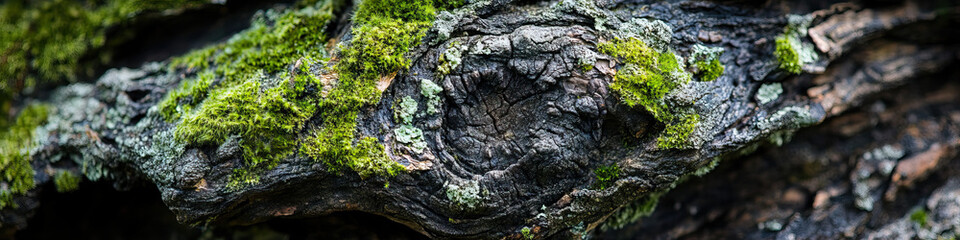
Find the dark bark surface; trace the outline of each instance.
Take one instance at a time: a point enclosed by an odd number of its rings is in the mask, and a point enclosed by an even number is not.
[[[157,141],[176,125],[162,120],[154,106],[184,78],[183,73],[169,72],[162,63],[148,63],[137,69],[110,69],[97,82],[60,87],[44,100],[55,107],[39,151],[33,154],[33,169],[72,169],[95,175],[122,190],[154,184],[180,223],[203,226],[249,225],[274,219],[318,217],[341,212],[362,212],[382,216],[432,238],[520,239],[526,236],[564,238],[586,236],[617,225],[613,219],[634,219],[634,206],[676,186],[660,200],[657,211],[635,224],[597,233],[602,238],[774,238],[793,239],[858,237],[883,239],[892,236],[938,236],[959,231],[954,224],[958,188],[956,156],[960,118],[957,60],[960,55],[957,5],[890,1],[863,3],[806,3],[591,1],[506,1],[470,2],[473,11],[454,11],[431,30],[420,45],[408,54],[413,64],[390,81],[377,105],[365,106],[358,118],[360,135],[377,137],[392,158],[410,170],[393,178],[334,173],[300,153],[292,155],[261,175],[260,183],[239,189],[226,188],[232,169],[241,164],[239,144],[231,140],[219,146],[188,146],[177,159],[164,159]],[[701,119],[690,138],[691,146],[677,149],[658,148],[657,136],[665,127],[643,109],[626,107],[609,87],[621,62],[597,50],[597,44],[617,38],[639,18],[664,21],[673,31],[668,46],[682,56],[690,56],[696,43],[723,48],[724,75],[713,81],[692,81],[667,97],[690,102]],[[425,107],[427,100],[419,95],[422,78],[432,80],[443,88],[440,114],[417,116],[413,124],[423,130],[427,148],[419,154],[394,140],[393,106],[403,97],[412,96]],[[819,55],[795,76],[777,68],[774,40],[789,22],[787,12],[810,17],[809,37],[800,39]],[[22,207],[0,212],[5,227],[22,227],[46,192],[41,187],[15,199]],[[471,208],[456,204],[446,195],[451,186],[478,188],[479,203]],[[436,74],[439,56],[451,48],[462,48],[461,63],[445,75]],[[616,164],[622,171],[609,188],[598,189],[594,168]],[[757,96],[760,86],[777,82],[784,91],[763,104]],[[908,217],[918,204],[929,211],[930,221],[916,228]],[[702,178],[692,177],[698,170],[722,160],[718,169]],[[596,60],[593,69],[583,70],[580,61],[587,56]],[[50,173],[37,170],[38,183],[51,182]],[[341,18],[340,26],[350,25],[349,18]]]

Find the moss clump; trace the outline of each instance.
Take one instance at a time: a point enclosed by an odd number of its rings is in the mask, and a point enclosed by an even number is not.
[[[305,121],[312,115],[316,108],[316,102],[305,89],[309,86],[316,87],[319,83],[314,77],[296,77],[295,88],[283,84],[262,90],[261,83],[254,80],[248,80],[230,87],[217,90],[197,111],[184,116],[182,121],[175,130],[175,136],[178,141],[201,145],[217,145],[223,143],[232,135],[239,135],[244,158],[247,168],[255,169],[272,168],[278,161],[293,153],[297,146],[296,137]],[[235,173],[235,179],[241,179],[249,183],[256,182],[256,177],[250,176],[251,172],[239,168]]]
[[[57,191],[62,193],[66,192],[70,192],[78,189],[81,180],[80,176],[74,173],[69,171],[62,170],[57,172],[54,176],[54,180],[55,186]]]
[[[523,227],[521,230],[521,232],[522,236],[526,239],[534,239],[534,236],[529,227]]]
[[[352,144],[355,138],[356,118],[360,108],[364,105],[379,102],[380,92],[376,87],[379,81],[389,81],[390,76],[409,67],[409,60],[402,55],[419,44],[434,17],[437,10],[458,6],[461,1],[440,1],[420,0],[416,1],[398,0],[368,0],[360,3],[353,19],[357,25],[352,28],[353,40],[339,53],[340,61],[333,67],[340,74],[339,84],[320,104],[321,127],[312,132],[313,139],[304,143],[301,150],[314,159],[321,159],[332,169],[338,169],[342,166],[371,165],[381,165],[387,168],[386,173],[396,174],[394,170],[403,168],[400,164],[388,159],[375,138],[365,137],[358,141],[357,145]],[[366,161],[370,163],[356,163],[356,161]],[[364,153],[369,155],[357,156]]]
[[[48,112],[47,107],[43,105],[30,105],[21,111],[14,122],[0,126],[0,174],[2,174],[2,181],[7,185],[0,190],[0,209],[10,206],[16,206],[12,200],[14,194],[24,194],[35,186],[34,177],[35,172],[30,163],[29,149],[33,147],[34,130],[46,121]]]
[[[801,39],[808,35],[808,29],[813,19],[812,16],[790,15],[787,16],[788,24],[784,28],[784,32],[775,39],[775,47],[774,54],[779,64],[779,69],[786,71],[793,74],[799,74],[802,70],[802,65],[815,62],[818,58],[818,54],[812,45],[808,43],[803,43]]]
[[[720,55],[724,52],[724,49],[720,47],[710,47],[698,44],[691,47],[691,55],[688,62],[694,67],[694,71],[701,81],[711,81],[715,80],[721,76],[725,69],[722,63],[719,59]]]
[[[696,62],[695,67],[699,70],[699,74],[701,81],[711,81],[715,80],[720,77],[723,73],[725,69],[721,62],[717,59],[707,62],[699,61],[701,62]]]
[[[158,106],[162,117],[171,122],[179,122],[174,133],[176,141],[192,145],[220,145],[232,137],[239,137],[245,165],[234,170],[229,186],[234,187],[257,182],[260,172],[272,168],[282,159],[293,153],[299,144],[298,136],[306,120],[316,114],[320,100],[318,91],[323,85],[309,70],[315,56],[323,56],[327,53],[323,48],[326,39],[324,31],[332,18],[332,12],[338,7],[335,2],[323,1],[300,9],[266,13],[264,19],[255,20],[250,28],[236,35],[225,43],[198,50],[181,57],[171,60],[171,69],[187,68],[187,73],[199,68],[203,71],[184,81],[180,87],[170,93]]]
[[[785,71],[795,74],[799,74],[801,71],[802,64],[800,61],[799,55],[796,48],[794,46],[793,39],[785,35],[781,35],[776,38],[775,42],[776,48],[774,53],[777,59],[779,64],[779,68]]]
[[[630,38],[626,40],[618,39],[612,42],[602,43],[598,46],[602,52],[622,59],[625,63],[616,74],[610,87],[620,95],[623,102],[630,107],[641,106],[649,112],[659,121],[667,126],[658,139],[658,148],[678,148],[686,146],[689,134],[693,131],[699,117],[691,108],[676,106],[667,103],[664,98],[668,93],[691,81],[689,76],[684,74],[676,56],[670,50],[659,53],[649,47],[642,41],[635,38]]]
[[[145,1],[133,0],[80,1],[62,0],[42,0],[38,1],[18,0],[9,0],[0,5],[0,45],[0,86],[0,99],[6,100],[26,88],[32,88],[42,83],[57,83],[67,80],[75,80],[80,76],[91,75],[94,66],[105,63],[109,60],[110,52],[100,51],[109,42],[119,42],[123,39],[107,39],[107,28],[119,26],[129,21],[140,12],[159,11],[172,8],[189,8],[210,2],[199,0]]]
[[[910,221],[911,221],[920,226],[923,227],[927,226],[928,222],[928,216],[927,211],[921,208],[914,209],[911,213],[909,217]]]
[[[162,115],[169,119],[179,119],[185,114],[192,113],[195,107],[208,97],[211,85],[215,77],[212,71],[206,71],[198,75],[195,79],[186,81],[173,91],[157,105]]]
[[[609,165],[607,166],[601,166],[594,170],[594,175],[595,173],[597,179],[595,184],[594,184],[597,189],[603,190],[608,187],[612,186],[614,182],[619,176],[620,172],[620,168],[615,165]]]

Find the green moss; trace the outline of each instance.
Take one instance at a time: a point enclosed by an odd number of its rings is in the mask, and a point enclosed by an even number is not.
[[[523,227],[521,230],[521,232],[522,236],[526,239],[534,239],[534,236],[529,227]]]
[[[601,229],[605,230],[622,228],[627,225],[635,222],[641,218],[651,215],[655,210],[659,202],[659,200],[669,189],[658,192],[650,193],[641,199],[619,209],[608,217],[606,221],[601,225]]]
[[[95,66],[109,61],[110,54],[102,48],[110,42],[121,42],[125,39],[107,39],[107,29],[122,29],[125,24],[142,12],[160,11],[164,9],[193,7],[210,2],[199,0],[147,1],[129,0],[82,1],[60,0],[42,0],[38,1],[20,0],[9,0],[0,5],[0,47],[0,77],[4,86],[0,88],[0,98],[6,99],[15,95],[22,90],[35,87],[42,83],[58,83],[75,80],[82,76],[90,76]]]
[[[609,165],[607,166],[601,166],[594,170],[594,173],[597,179],[595,185],[594,183],[595,188],[602,190],[606,189],[608,187],[612,186],[616,179],[619,178],[620,170],[619,166],[613,165]]]
[[[354,21],[357,25],[352,28],[353,39],[339,54],[340,60],[334,67],[340,76],[339,84],[320,105],[321,127],[313,131],[313,138],[304,143],[301,150],[311,157],[325,162],[333,171],[346,166],[352,166],[356,163],[374,163],[362,165],[381,166],[385,169],[368,169],[360,172],[362,176],[369,172],[394,174],[403,167],[385,156],[382,145],[378,144],[374,138],[366,137],[359,141],[356,145],[352,144],[355,138],[356,118],[361,106],[378,102],[380,97],[380,92],[376,87],[378,82],[386,80],[390,76],[409,67],[409,60],[402,55],[419,44],[434,17],[436,10],[458,5],[460,1],[444,1],[368,0],[360,3],[354,17]]]
[[[80,176],[70,171],[61,170],[57,172],[54,176],[54,180],[55,186],[58,192],[68,192],[76,190],[79,186],[81,180]]]
[[[166,96],[158,105],[161,115],[168,120],[178,120],[185,114],[192,113],[194,108],[207,98],[215,76],[212,71],[205,71],[193,79],[187,80],[176,89]]]
[[[927,226],[928,222],[928,216],[927,211],[922,208],[917,208],[910,213],[909,219],[916,224],[922,227],[923,227]]]
[[[270,12],[265,19],[255,20],[250,29],[237,34],[225,43],[208,47],[171,60],[171,69],[187,68],[187,72],[202,69],[196,76],[183,81],[180,87],[170,93],[158,106],[161,114],[168,122],[179,122],[174,133],[176,141],[192,145],[219,145],[234,136],[239,138],[245,166],[235,168],[229,186],[236,187],[256,183],[262,171],[273,168],[280,160],[295,152],[299,144],[298,137],[307,119],[315,115],[322,100],[317,95],[323,84],[310,72],[309,66],[316,61],[314,57],[327,55],[323,47],[327,40],[324,31],[332,18],[332,13],[338,6],[337,2],[324,1],[296,10],[288,10],[281,13]]]
[[[233,86],[215,91],[196,112],[185,115],[175,131],[175,136],[178,141],[201,145],[218,145],[224,142],[232,135],[239,135],[246,167],[252,169],[272,168],[280,160],[291,154],[297,147],[297,134],[305,121],[312,115],[316,108],[316,102],[304,89],[308,86],[315,88],[318,84],[316,79],[311,77],[298,77],[294,88],[284,83],[261,92],[261,84],[253,80],[248,80]],[[256,173],[254,171],[238,170],[234,177],[251,183],[256,182],[255,177],[244,175]]]
[[[5,124],[0,131],[0,173],[5,186],[0,191],[0,209],[10,206],[17,206],[11,201],[14,195],[24,194],[35,186],[34,179],[35,172],[30,163],[29,149],[33,147],[34,130],[45,122],[47,118],[48,111],[46,105],[29,105],[19,113],[15,121],[9,124]]]
[[[719,58],[725,50],[720,47],[711,47],[698,44],[691,47],[691,55],[688,61],[694,67],[694,71],[701,81],[711,81],[715,80],[721,76],[725,70],[723,65]]]
[[[402,55],[418,45],[437,9],[453,6],[451,1],[388,1],[370,0],[361,2],[354,16],[355,26],[351,29],[352,39],[342,47],[331,70],[338,73],[339,80],[324,98],[316,91],[323,87],[310,69],[329,57],[323,47],[327,40],[324,33],[335,9],[345,7],[345,1],[320,1],[298,10],[290,10],[280,13],[269,11],[265,18],[256,20],[250,29],[238,34],[225,43],[209,47],[172,60],[171,69],[202,70],[199,75],[170,94],[160,106],[161,114],[170,122],[180,121],[175,134],[178,140],[194,145],[221,145],[228,137],[239,136],[245,167],[235,169],[230,186],[238,186],[257,182],[259,173],[276,165],[278,161],[297,151],[319,162],[325,163],[332,172],[351,168],[364,178],[374,175],[393,176],[406,168],[388,158],[377,138],[356,136],[357,117],[361,107],[379,102],[380,94],[376,84],[409,67],[409,60]],[[317,119],[318,126],[302,131],[306,119]],[[296,140],[303,134],[307,135],[303,141]]]
[[[776,38],[775,42],[776,48],[774,53],[777,59],[779,64],[779,68],[785,71],[795,74],[799,74],[801,71],[802,64],[800,61],[799,55],[797,51],[794,46],[793,39],[786,35],[781,35]]]
[[[695,66],[698,70],[701,81],[711,81],[715,80],[720,77],[723,73],[725,69],[722,63],[718,59],[714,59],[714,60],[706,62],[702,61],[695,62]]]
[[[686,113],[674,115],[671,123],[666,125],[666,127],[658,138],[657,146],[661,148],[678,148],[687,145],[687,143],[691,133],[695,130],[696,125],[699,121],[699,114]]]
[[[665,124],[666,128],[658,139],[658,148],[678,148],[686,146],[688,138],[700,117],[688,107],[678,107],[667,103],[664,98],[668,93],[691,81],[688,75],[684,75],[676,56],[670,51],[658,53],[643,42],[635,38],[631,38],[627,40],[618,39],[611,42],[601,43],[598,47],[601,52],[623,59],[624,64],[616,74],[610,88],[619,94],[623,102],[630,107],[641,106],[655,117],[659,121]]]

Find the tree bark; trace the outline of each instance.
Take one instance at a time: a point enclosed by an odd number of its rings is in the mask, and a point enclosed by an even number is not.
[[[32,157],[38,185],[53,181],[49,169],[63,169],[95,175],[123,190],[144,183],[157,185],[164,202],[183,224],[219,226],[248,225],[273,219],[313,217],[354,210],[383,216],[433,238],[507,239],[580,237],[595,234],[605,238],[886,238],[892,236],[937,236],[957,233],[955,204],[957,188],[955,156],[960,134],[956,61],[960,56],[957,6],[908,1],[828,4],[824,2],[570,1],[537,2],[498,0],[468,2],[464,9],[441,15],[419,45],[407,54],[411,66],[385,82],[380,103],[363,106],[358,119],[358,135],[371,136],[386,147],[389,158],[409,170],[394,177],[373,176],[365,179],[351,172],[330,172],[324,164],[297,152],[262,174],[259,183],[237,189],[227,186],[234,169],[243,164],[237,140],[215,146],[187,145],[178,159],[162,159],[157,140],[178,126],[163,120],[155,106],[186,77],[183,71],[168,71],[165,63],[148,63],[137,69],[111,69],[95,82],[62,86],[42,101],[54,107],[47,125],[40,128],[47,136]],[[687,103],[701,117],[686,146],[671,149],[658,146],[658,136],[667,127],[645,109],[624,105],[620,93],[610,89],[625,61],[598,49],[639,20],[662,21],[673,30],[666,47],[684,58],[693,55],[696,44],[722,48],[723,75],[712,81],[694,80],[666,96]],[[430,100],[420,95],[423,78],[442,86],[440,113],[415,116],[412,125],[421,129],[427,146],[420,154],[395,139],[394,107],[406,96],[425,106]],[[803,63],[800,75],[779,68],[775,44],[796,17],[809,19],[799,44],[816,55],[816,60]],[[15,199],[22,207],[0,211],[3,222],[23,226],[21,219],[38,206],[39,188]],[[476,206],[457,204],[449,194],[451,188],[476,188]],[[440,75],[441,56],[453,48],[461,48],[460,64]],[[601,188],[594,169],[616,165],[620,170],[609,186]],[[350,17],[338,17],[336,42],[350,40]],[[910,210],[919,204],[930,213],[930,221],[911,226]],[[637,207],[662,195],[656,211],[633,225],[627,221],[646,214]],[[782,87],[781,93],[756,96],[773,84]],[[719,161],[719,168],[701,178],[694,178]],[[585,56],[595,57],[593,67],[582,68]],[[320,127],[318,121],[308,121],[304,129]]]

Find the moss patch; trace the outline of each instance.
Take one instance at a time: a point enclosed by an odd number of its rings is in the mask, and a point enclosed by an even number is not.
[[[4,126],[0,126],[0,174],[2,174],[2,181],[7,184],[0,191],[0,209],[10,206],[16,207],[12,200],[14,195],[24,194],[35,186],[34,177],[35,172],[30,163],[31,159],[28,151],[33,147],[34,130],[46,121],[48,112],[47,107],[43,105],[30,105],[20,112],[15,121]]]
[[[109,61],[109,53],[100,51],[107,43],[107,28],[120,26],[141,12],[158,11],[174,8],[187,8],[209,3],[209,1],[197,0],[146,1],[130,0],[82,1],[60,0],[42,0],[38,1],[18,0],[9,0],[0,5],[0,45],[0,78],[4,87],[0,87],[0,99],[6,100],[26,88],[31,88],[43,83],[58,83],[67,80],[76,80],[79,75],[91,75],[93,66]]]
[[[78,189],[81,180],[80,176],[72,172],[64,170],[59,170],[54,176],[54,180],[55,186],[57,191],[62,193],[66,192],[70,192]]]
[[[797,44],[795,44],[793,39],[785,35],[781,35],[776,38],[775,42],[776,48],[774,53],[776,57],[779,64],[779,68],[785,71],[795,74],[799,74],[801,71],[802,64],[800,61],[799,55],[796,48],[793,46]]]
[[[658,139],[658,148],[678,148],[686,146],[688,137],[693,131],[699,117],[690,107],[675,106],[666,102],[664,98],[668,93],[689,82],[689,76],[684,74],[676,56],[671,51],[657,52],[640,40],[635,38],[624,39],[618,39],[611,42],[601,43],[598,47],[601,52],[623,59],[624,64],[616,74],[610,88],[617,92],[625,104],[631,107],[641,106],[666,126]]]
[[[792,15],[787,16],[788,23],[784,28],[784,32],[775,38],[775,47],[774,54],[779,64],[779,69],[794,74],[799,74],[802,70],[802,65],[815,62],[818,58],[818,54],[812,45],[808,43],[803,43],[801,39],[807,36],[809,26],[812,21],[812,16]]]
[[[440,1],[420,0],[416,1],[398,0],[367,0],[360,3],[353,19],[357,25],[351,29],[354,39],[339,53],[340,61],[333,67],[340,74],[339,85],[320,103],[321,127],[313,131],[314,140],[305,142],[301,150],[314,159],[320,159],[333,169],[338,169],[342,166],[375,165],[384,163],[387,170],[382,173],[395,174],[397,169],[402,169],[401,165],[387,158],[382,146],[373,137],[363,137],[356,146],[352,144],[355,138],[356,118],[361,106],[378,102],[380,98],[380,91],[376,88],[378,81],[386,81],[392,75],[409,67],[409,61],[403,55],[418,44],[431,24],[437,10],[460,6],[461,1]],[[361,157],[355,154],[367,153]],[[356,161],[367,161],[370,163],[360,163]]]
[[[299,144],[298,137],[306,121],[318,111],[321,100],[319,94],[322,84],[310,71],[310,66],[327,54],[323,47],[327,39],[324,32],[339,4],[333,1],[323,1],[300,9],[281,12],[268,11],[264,18],[253,21],[251,28],[237,34],[225,43],[208,47],[171,60],[171,69],[184,69],[188,72],[202,71],[183,82],[181,86],[173,91],[158,105],[161,115],[169,122],[179,122],[174,133],[176,141],[192,145],[220,145],[233,136],[239,139],[245,166],[234,169],[229,185],[235,187],[256,183],[262,171],[273,168],[282,159],[295,152]]]
[[[325,163],[332,172],[348,168],[365,177],[376,175],[392,176],[406,169],[389,158],[377,138],[356,136],[357,117],[362,106],[379,102],[381,93],[376,86],[409,66],[409,60],[402,55],[419,44],[437,10],[460,5],[458,1],[422,1],[368,0],[360,3],[353,19],[356,25],[351,29],[353,39],[341,48],[335,65],[325,71],[338,72],[339,78],[325,98],[317,92],[324,87],[311,71],[311,66],[324,66],[317,63],[328,58],[323,46],[327,39],[323,33],[332,18],[334,10],[344,7],[344,1],[321,1],[303,8],[280,13],[269,11],[263,19],[256,20],[251,28],[231,38],[228,42],[197,51],[171,61],[171,68],[192,72],[198,69],[203,71],[168,96],[160,105],[161,114],[170,122],[180,121],[175,134],[177,140],[194,145],[219,145],[232,136],[238,136],[243,150],[244,167],[235,169],[229,185],[236,187],[257,182],[261,171],[272,168],[281,160],[297,151],[317,161]],[[303,132],[307,119],[315,119],[318,125]],[[304,141],[298,141],[298,137],[305,134]]]
[[[601,166],[594,170],[594,173],[597,179],[595,185],[594,183],[595,188],[602,190],[613,185],[614,182],[618,177],[619,179],[620,169],[617,165],[609,165],[607,166]]]
[[[918,209],[913,210],[910,215],[909,217],[910,221],[922,227],[926,227],[928,223],[928,215],[926,210],[921,208],[916,208]]]

